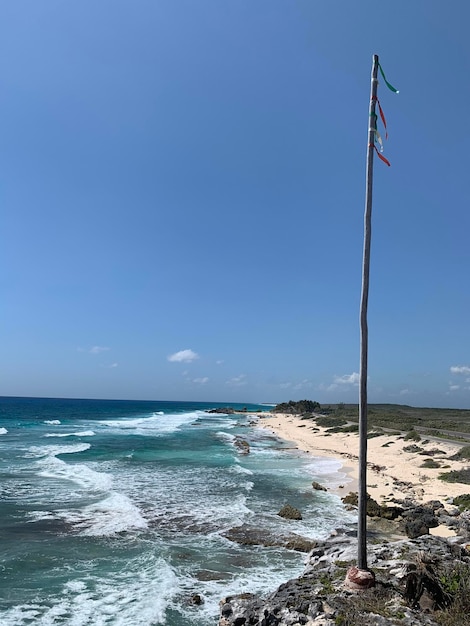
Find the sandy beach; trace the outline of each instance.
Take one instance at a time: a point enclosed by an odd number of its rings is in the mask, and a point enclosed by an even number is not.
[[[423,439],[419,442],[407,441],[403,437],[395,434],[375,437],[368,440],[368,464],[367,487],[368,493],[382,505],[394,499],[410,498],[419,504],[435,499],[447,504],[453,497],[470,492],[470,485],[444,482],[438,478],[439,474],[463,468],[466,463],[449,459],[465,444]],[[317,426],[314,422],[290,415],[282,414],[263,414],[258,425],[269,430],[277,436],[292,443],[301,450],[316,456],[334,457],[341,460],[343,464],[342,472],[346,472],[348,477],[344,481],[344,485],[335,491],[341,495],[357,490],[359,439],[357,433],[327,433],[325,428]],[[433,451],[430,456],[403,450],[414,443],[426,452]],[[423,468],[422,463],[431,458],[439,463],[440,467],[435,469]]]

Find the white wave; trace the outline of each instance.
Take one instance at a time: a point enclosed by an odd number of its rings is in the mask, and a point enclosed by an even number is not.
[[[95,432],[91,430],[86,431],[77,432],[69,433],[48,433],[43,436],[46,437],[56,437],[60,438],[73,436],[80,437],[85,437],[94,436]]]
[[[227,433],[223,431],[219,431],[215,433],[215,436],[220,439],[228,442],[233,444],[236,438],[235,436],[229,433]]]
[[[54,479],[68,480],[73,482],[88,491],[109,491],[112,486],[112,475],[101,472],[97,472],[84,464],[69,464],[52,455],[38,459],[37,464],[41,469],[38,475],[44,477]]]
[[[2,427],[0,427],[0,435],[7,434],[8,432],[8,430],[6,428]]]
[[[72,444],[71,445],[53,446],[31,446],[25,455],[25,458],[29,458],[51,456],[55,456],[61,454],[70,454],[82,452],[90,448],[91,444],[83,442]]]
[[[215,417],[211,415],[207,417],[201,417],[198,422],[203,426],[207,427],[213,430],[216,428],[222,428],[225,430],[229,430],[237,427],[237,422],[232,419],[228,420]]]
[[[148,523],[143,517],[138,507],[125,495],[116,492],[112,492],[106,498],[96,503],[91,504],[78,511],[74,511],[60,512],[59,516],[65,520],[73,524],[79,530],[81,535],[86,536],[111,536],[125,531],[138,530],[142,530],[148,528]]]
[[[247,497],[241,494],[233,498],[230,503],[227,503],[221,511],[207,510],[201,510],[197,511],[197,517],[201,520],[216,520],[220,523],[224,523],[231,527],[243,524],[247,517],[253,515],[253,511],[247,506]]]
[[[51,511],[45,510],[34,510],[27,513],[28,518],[28,522],[33,522],[45,520],[53,520],[57,518],[57,515]]]
[[[97,423],[123,432],[126,434],[131,434],[155,436],[155,435],[171,433],[179,430],[181,426],[187,425],[197,421],[199,417],[204,413],[200,411],[177,414],[154,414],[151,416],[114,420],[104,420]]]
[[[57,419],[52,419],[54,420],[45,420],[43,423],[51,425],[60,425],[61,423],[61,421]]]
[[[152,415],[156,416],[160,415],[164,415],[164,412],[162,411],[157,411],[159,412],[154,412],[154,414]]]
[[[310,473],[315,474],[329,474],[336,471],[340,470],[343,465],[342,461],[332,457],[312,457],[312,462],[307,464],[306,468]]]
[[[110,624],[117,626],[145,626],[165,623],[165,610],[179,590],[180,583],[174,571],[162,558],[147,556],[128,560],[126,564],[106,578],[86,574],[72,578],[63,585],[62,593],[51,597],[43,602],[36,599],[34,603],[27,603],[17,606],[2,613],[2,626],[26,626],[32,623],[48,626],[53,626],[66,623],[70,626],[104,626]]]
[[[229,471],[236,473],[242,474],[253,475],[253,472],[249,469],[242,466],[238,463],[234,464],[236,465],[231,466]]]
[[[354,479],[347,473],[341,471],[343,465],[342,461],[334,458],[326,457],[313,457],[313,462],[307,464],[305,468],[310,475],[324,484],[326,487],[335,489],[340,485],[350,483]]]
[[[183,599],[189,597],[195,588],[204,599],[204,603],[197,607],[197,620],[195,621],[194,608],[188,607],[187,603],[182,602],[174,607],[178,612],[182,611],[187,623],[215,624],[220,614],[220,598],[236,595],[243,593],[253,593],[265,596],[287,580],[295,576],[300,576],[305,566],[304,561],[305,555],[300,554],[294,555],[286,562],[282,554],[277,555],[270,549],[257,552],[258,562],[256,566],[244,567],[238,567],[235,574],[229,574],[221,579],[202,581],[188,574],[180,573],[179,578],[180,585],[184,591]],[[208,554],[213,550],[213,544],[208,542],[207,549]]]

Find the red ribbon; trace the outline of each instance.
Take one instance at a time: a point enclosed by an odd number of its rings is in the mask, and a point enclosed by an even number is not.
[[[378,157],[389,166],[391,166],[391,164],[378,150],[375,144],[369,144],[369,148],[370,147],[374,148],[376,152]]]
[[[378,105],[380,116],[382,120],[385,130],[386,131],[385,138],[388,139],[388,135],[387,126],[386,120],[379,100],[376,96],[373,96],[372,99],[376,101]]]

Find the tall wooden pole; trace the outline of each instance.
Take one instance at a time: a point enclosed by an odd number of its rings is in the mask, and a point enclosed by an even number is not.
[[[359,475],[358,498],[358,570],[367,570],[367,516],[366,512],[367,504],[367,386],[368,364],[368,332],[367,317],[369,286],[371,231],[374,151],[376,116],[375,112],[378,80],[379,55],[373,55],[373,61],[371,79],[371,93],[369,113],[367,158],[366,183],[366,193],[364,223],[364,237],[361,304],[360,313],[360,382],[359,405]]]

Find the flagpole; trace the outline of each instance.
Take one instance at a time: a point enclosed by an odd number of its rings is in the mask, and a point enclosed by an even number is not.
[[[367,320],[369,285],[370,263],[371,232],[374,150],[376,119],[375,109],[377,100],[378,72],[379,60],[378,55],[373,55],[373,61],[371,79],[371,91],[369,119],[366,179],[366,193],[364,223],[364,240],[362,278],[362,288],[360,314],[360,332],[361,342],[360,365],[359,442],[359,494],[358,505],[359,509],[358,532],[358,569],[367,570],[367,551],[366,546],[367,518],[367,401],[368,347],[368,327]]]
[[[375,578],[373,574],[367,567],[367,383],[368,361],[368,331],[367,318],[370,264],[371,229],[373,179],[373,171],[376,124],[376,111],[379,61],[378,55],[373,55],[373,60],[371,76],[371,91],[368,124],[368,136],[366,182],[366,192],[364,222],[364,236],[361,303],[360,308],[360,379],[359,402],[359,473],[358,496],[358,526],[357,533],[358,547],[357,568],[350,568],[346,580],[347,585],[357,588],[368,588],[375,585]]]

